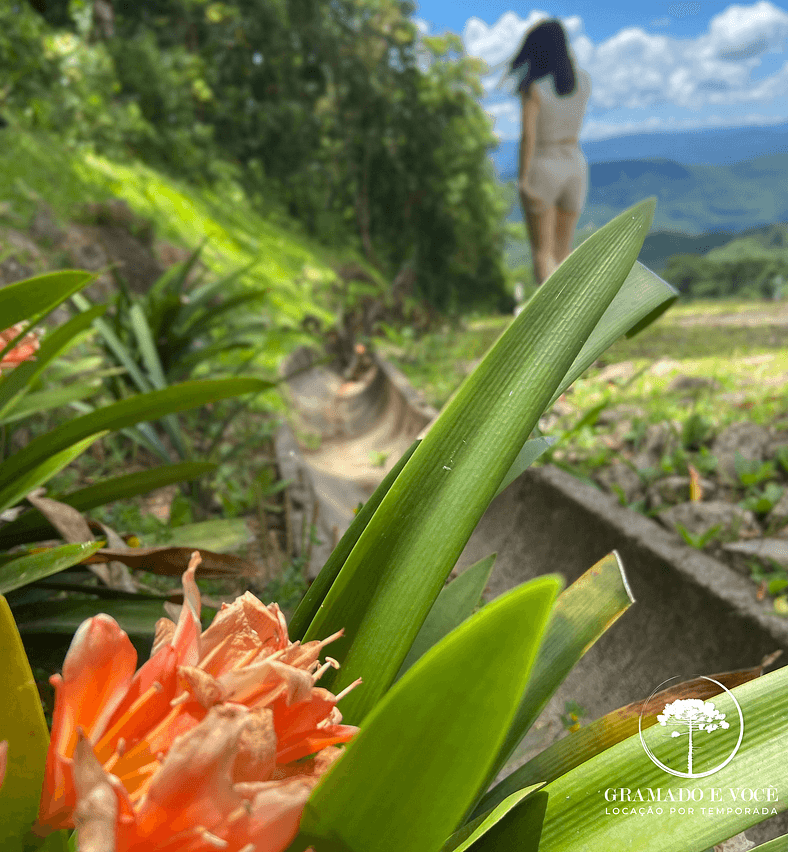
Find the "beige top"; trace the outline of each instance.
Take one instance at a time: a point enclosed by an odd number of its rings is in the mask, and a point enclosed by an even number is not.
[[[577,69],[576,76],[577,84],[574,92],[565,96],[557,94],[552,73],[532,83],[532,87],[538,98],[539,108],[536,120],[536,148],[577,141],[591,91],[591,78],[583,69]]]

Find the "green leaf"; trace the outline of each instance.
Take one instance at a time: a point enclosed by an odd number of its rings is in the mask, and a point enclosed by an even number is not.
[[[26,362],[17,366],[14,370],[0,379],[0,418],[12,410],[17,400],[26,393],[33,383],[48,365],[65,351],[74,340],[105,310],[105,306],[98,306],[87,313],[70,320],[44,337],[37,352],[35,361]]]
[[[442,589],[424,622],[403,664],[397,677],[401,677],[428,650],[470,616],[480,603],[482,594],[488,582],[495,560],[495,553],[472,565]]]
[[[642,264],[636,262],[619,291],[588,338],[551,399],[551,404],[608,348],[623,335],[637,332],[652,322],[673,304],[679,296],[678,291]],[[627,215],[627,211],[615,220]]]
[[[499,486],[495,496],[499,494],[529,467],[551,446],[555,443],[556,438],[552,437],[538,437],[540,438],[531,439],[526,442]]]
[[[138,303],[130,307],[129,317],[141,357],[144,363],[148,378],[154,388],[161,390],[167,386],[167,382],[152,333],[142,307]],[[170,414],[162,417],[162,424],[170,437],[177,453],[183,458],[187,454],[185,442],[180,426],[174,415]]]
[[[561,738],[540,752],[505,778],[486,795],[477,810],[481,812],[499,802],[517,790],[540,781],[549,783],[616,744],[628,738],[638,731],[656,724],[658,715],[667,703],[679,699],[694,698],[709,700],[721,692],[718,683],[730,689],[762,675],[764,669],[774,661],[767,656],[761,666],[730,672],[716,673],[707,678],[701,677],[675,684],[664,691],[657,693],[645,704],[643,700],[621,707]]]
[[[532,674],[513,721],[491,771],[490,782],[494,779],[568,674],[585,653],[634,602],[618,555],[614,552],[596,563],[561,594],[554,610],[553,617],[533,668]],[[486,795],[476,810],[477,814],[499,803],[513,791],[505,781]]]
[[[110,351],[118,363],[123,366],[141,393],[152,389],[152,383],[141,371],[128,348],[117,335],[110,324],[101,318],[97,318],[93,322],[94,327],[99,333]],[[72,299],[75,305],[83,312],[87,312],[91,309],[90,301],[80,294],[76,294]]]
[[[214,551],[221,553],[237,550],[249,544],[254,537],[245,519],[241,518],[219,518],[210,520],[178,526],[171,530],[166,545],[179,546],[185,546]]]
[[[101,389],[92,382],[75,382],[63,387],[56,387],[41,391],[30,393],[16,403],[11,414],[4,416],[0,416],[0,423],[7,424],[23,418],[59,407],[65,406],[72,402],[93,396]]]
[[[10,284],[0,289],[0,314],[3,330],[23,320],[29,320],[34,323],[45,316],[67,298],[81,289],[94,277],[92,273],[73,270],[66,270],[46,274]]]
[[[274,385],[270,382],[255,378],[230,378],[186,382],[168,388],[134,396],[65,423],[46,434],[33,439],[26,447],[4,462],[0,468],[0,489],[40,464],[51,455],[65,449],[88,436],[104,430],[117,430],[139,422],[159,419],[166,414],[192,408],[221,399],[269,389]]]
[[[631,849],[640,852],[685,852],[689,849],[705,850],[766,819],[754,802],[734,801],[729,790],[758,790],[762,799],[757,806],[782,812],[788,804],[782,795],[780,801],[764,802],[764,789],[773,785],[778,792],[788,786],[788,763],[785,759],[788,737],[785,721],[788,711],[788,668],[781,668],[732,690],[745,718],[745,735],[733,760],[710,777],[690,778],[669,775],[650,761],[637,734],[558,778],[544,788],[549,797],[539,852],[607,852],[612,849]],[[682,788],[684,799],[703,796],[692,814],[682,814],[668,802],[660,816],[631,818],[604,814],[614,804],[604,799],[606,789],[660,789],[663,803],[669,790],[676,801]],[[714,697],[715,709],[726,714],[731,729],[715,731],[702,742],[703,765],[717,766],[729,756],[735,746],[740,728],[737,710],[729,694]],[[672,740],[658,724],[643,731],[643,741],[665,764],[687,768],[687,740],[683,736]],[[723,799],[714,805],[715,814],[702,813],[699,806],[709,807],[711,787],[722,791]]]
[[[99,541],[79,544],[69,544],[49,550],[32,554],[26,554],[0,565],[0,593],[5,593],[64,570],[79,563],[85,558],[91,555],[101,548],[103,543]]]
[[[310,586],[287,626],[292,641],[303,639],[306,630],[314,618],[326,595],[356,543],[387,493],[417,447],[419,442],[415,441],[402,456],[359,511],[320,571],[318,576]]]
[[[537,784],[518,791],[511,795],[493,809],[466,824],[447,841],[440,852],[465,852],[472,849],[476,852],[495,849],[508,850],[538,850],[541,827],[547,802],[547,795],[530,796],[543,785]],[[519,819],[507,819],[515,808],[519,811],[522,802],[525,810],[522,816],[527,816],[529,824],[525,824]],[[505,828],[507,834],[506,843],[501,843],[500,831]],[[522,801],[529,796],[533,799],[526,804]]]
[[[20,632],[23,636],[56,634],[61,635],[72,635],[83,621],[104,612],[116,619],[121,627],[132,638],[146,640],[154,634],[156,622],[164,615],[162,601],[144,599],[130,600],[76,600],[68,599],[46,601],[16,606],[14,612]],[[203,617],[214,611],[204,608]]]
[[[166,387],[167,383],[155,343],[143,309],[139,304],[133,304],[129,311],[129,318],[148,377],[154,388],[161,389]]]
[[[363,675],[366,689],[353,691],[343,706],[343,713],[351,722],[360,722],[392,683],[423,621],[472,532],[556,390],[577,362],[578,355],[623,283],[639,251],[653,213],[653,200],[630,209],[596,232],[561,264],[459,389],[420,444],[364,530],[307,631],[307,640],[346,630],[331,650],[344,667],[329,680],[329,689],[342,687]]]
[[[83,512],[114,501],[132,497],[182,481],[192,480],[216,470],[217,464],[205,462],[183,462],[114,477],[65,495],[52,495],[56,499]],[[0,528],[0,548],[42,539],[51,534],[52,530],[50,525],[38,510],[33,509]]]
[[[490,603],[425,654],[380,701],[338,761],[310,797],[300,823],[303,836],[319,848],[324,840],[329,848],[349,852],[433,852],[441,847],[473,800],[499,746],[525,684],[561,582],[557,576],[545,576],[529,582]],[[489,649],[495,653],[480,653],[480,649]]]
[[[91,435],[59,451],[45,455],[37,464],[18,473],[15,478],[6,475],[7,469],[16,457],[14,456],[0,465],[0,512],[18,503],[29,493],[42,485],[84,452],[97,440],[108,433],[103,431]],[[45,438],[54,433],[50,432],[41,437]]]
[[[6,599],[0,595],[0,668],[3,680],[3,698],[0,702],[0,739],[9,742],[5,777],[0,789],[0,848],[14,852],[21,849],[21,842],[36,819],[43,781],[49,738],[39,695],[17,628]]]

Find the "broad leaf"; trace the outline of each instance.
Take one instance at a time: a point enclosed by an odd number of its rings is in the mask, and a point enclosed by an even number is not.
[[[482,594],[488,582],[495,560],[495,553],[472,565],[442,589],[421,628],[407,656],[397,677],[401,676],[434,645],[469,617],[480,603]]]
[[[519,789],[539,782],[551,782],[605,750],[637,733],[639,726],[644,729],[656,724],[658,715],[667,703],[680,699],[694,698],[707,700],[720,693],[721,689],[712,682],[715,681],[730,689],[761,676],[763,672],[775,659],[775,654],[764,659],[761,665],[753,668],[715,674],[682,682],[656,694],[646,705],[643,700],[622,707],[562,738],[545,749],[505,778],[484,796],[476,812],[482,812],[494,806]]]
[[[530,680],[491,773],[490,782],[496,776],[565,678],[584,654],[634,602],[618,555],[614,552],[596,563],[561,594],[555,608],[552,620],[540,649]],[[488,804],[478,807],[476,813],[492,805]]]
[[[88,542],[81,544],[69,544],[41,552],[22,555],[0,565],[0,594],[4,594],[12,590],[60,572],[83,561],[87,557],[95,553],[101,546],[101,542]]]
[[[344,666],[328,685],[337,690],[363,675],[366,689],[353,691],[342,707],[347,720],[358,723],[371,710],[393,681],[423,621],[472,532],[540,417],[631,269],[653,215],[653,200],[631,208],[587,239],[541,287],[449,403],[420,444],[360,536],[307,631],[307,640],[346,630],[333,651]]]
[[[561,776],[544,788],[549,797],[539,852],[607,852],[612,849],[636,849],[640,852],[685,852],[689,849],[704,850],[739,833],[788,806],[782,795],[779,801],[768,801],[767,787],[773,786],[772,796],[788,787],[788,762],[784,759],[788,746],[788,729],[784,723],[788,712],[788,668],[784,667],[732,690],[745,720],[745,735],[732,761],[709,777],[694,778],[678,777],[661,770],[648,757],[637,734]],[[714,698],[715,709],[726,714],[731,728],[703,735],[702,751],[704,766],[717,767],[732,753],[740,730],[737,708],[728,694]],[[611,813],[618,803],[605,800],[605,791],[613,789],[659,789],[663,802],[663,814],[634,817]],[[657,724],[642,732],[643,741],[666,764],[687,770],[687,737],[672,738]],[[759,800],[750,802],[734,799],[731,791],[758,791]],[[694,795],[697,805],[691,814],[676,805],[681,794],[685,802]],[[721,790],[719,802],[710,803],[710,789]],[[714,814],[703,813],[700,809],[714,807]],[[675,800],[665,802],[669,792]]]
[[[479,852],[483,849],[493,849],[500,840],[495,827],[515,809],[522,804],[524,799],[540,788],[541,783],[531,787],[520,790],[510,796],[491,810],[468,823],[453,835],[442,847],[441,852],[464,852],[471,849]],[[527,806],[528,815],[533,824],[529,826],[522,825],[519,820],[508,824],[508,830],[515,833],[511,843],[501,848],[507,849],[528,850],[537,851],[547,797],[543,794],[538,799],[538,806],[531,809],[537,802],[529,802]]]
[[[36,819],[43,781],[49,738],[39,695],[15,622],[5,598],[0,595],[0,666],[3,682],[3,697],[0,703],[0,739],[8,742],[7,764],[4,779],[0,788],[0,849],[16,852],[22,848],[22,841]]]
[[[419,444],[417,440],[406,451],[361,508],[320,571],[318,576],[310,586],[297,608],[288,626],[289,635],[294,641],[303,639],[305,631],[314,618],[326,595],[356,543],[382,501]]]
[[[418,661],[374,708],[360,732],[346,748],[344,757],[334,766],[309,799],[301,823],[302,835],[319,849],[321,841],[329,841],[329,848],[351,852],[435,852],[453,831],[475,797],[501,741],[525,684],[560,585],[560,577],[541,577],[496,599],[450,634]],[[381,806],[381,792],[385,790],[385,806]]]
[[[555,392],[551,404],[610,346],[624,335],[631,336],[644,328],[656,319],[674,303],[679,295],[678,291],[642,264],[635,262],[622,287],[605,312],[582,348]]]

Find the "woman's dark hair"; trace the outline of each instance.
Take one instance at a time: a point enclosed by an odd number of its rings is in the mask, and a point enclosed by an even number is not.
[[[576,76],[572,61],[569,55],[565,30],[558,20],[552,19],[542,22],[529,31],[518,53],[511,63],[512,73],[527,63],[528,71],[519,88],[525,92],[534,81],[553,74],[556,90],[559,95],[567,95],[574,91],[576,84]]]

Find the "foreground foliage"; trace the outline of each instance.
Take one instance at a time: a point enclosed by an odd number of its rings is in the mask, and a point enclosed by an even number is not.
[[[627,724],[609,725],[598,740],[572,734],[582,746],[553,758],[526,781],[510,776],[506,791],[488,787],[577,659],[633,603],[618,558],[610,555],[562,593],[562,579],[550,574],[516,588],[473,613],[490,561],[474,566],[460,589],[443,586],[459,554],[490,500],[547,445],[527,439],[542,412],[615,338],[652,320],[675,298],[674,291],[642,267],[632,268],[654,209],[649,201],[623,214],[588,240],[540,289],[415,448],[386,479],[353,524],[294,615],[288,640],[321,641],[330,635],[339,670],[321,669],[326,688],[341,699],[346,721],[361,728],[311,794],[288,852],[357,852],[521,849],[564,850],[704,850],[762,819],[761,809],[729,809],[723,814],[671,815],[654,824],[600,819],[600,791],[610,787],[698,788],[703,782],[659,774]],[[786,668],[733,689],[759,734],[746,740],[736,761],[736,783],[756,788],[767,770],[770,784],[786,784],[784,713]],[[0,796],[27,801],[27,811],[15,817],[20,833],[28,827],[31,780],[19,778],[21,763],[42,775],[41,742],[13,735],[10,740],[7,776]],[[189,849],[243,848],[207,807],[195,816],[186,808],[177,827],[191,832]],[[645,742],[654,748],[660,731],[657,711],[642,720]],[[23,657],[15,655],[14,677],[21,688],[30,680]],[[118,823],[103,848],[126,850]],[[714,698],[719,711],[734,719],[731,696]],[[726,730],[715,735],[711,749],[724,754]],[[260,847],[268,852],[283,852],[282,837]],[[673,757],[686,761],[686,745],[676,742]],[[724,769],[719,784],[734,783],[730,769]],[[179,758],[183,741],[174,740],[170,753]],[[178,844],[182,838],[172,834],[164,843]],[[465,618],[456,626],[458,607]],[[167,753],[155,756],[166,765]]]

